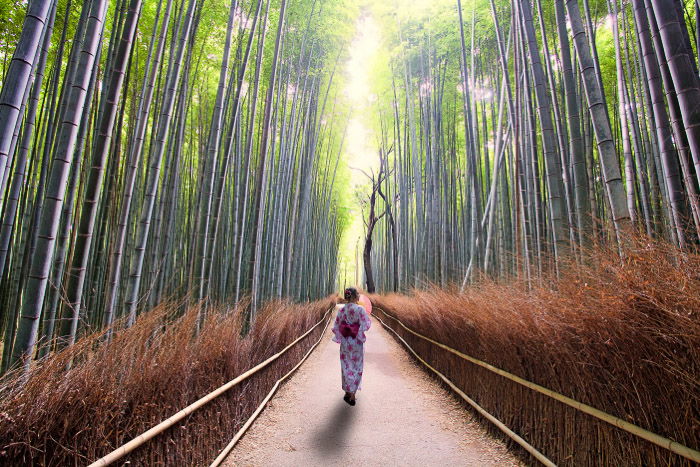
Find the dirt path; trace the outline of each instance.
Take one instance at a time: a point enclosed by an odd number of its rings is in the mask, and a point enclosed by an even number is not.
[[[362,465],[410,465],[417,466],[440,465],[451,466],[520,465],[501,443],[492,439],[448,393],[434,382],[411,361],[403,349],[391,337],[374,318],[366,345],[363,388],[357,395],[357,406],[349,407],[341,398],[338,345],[330,341],[330,331],[308,360],[275,397],[227,459],[224,465],[267,466],[295,466]]]

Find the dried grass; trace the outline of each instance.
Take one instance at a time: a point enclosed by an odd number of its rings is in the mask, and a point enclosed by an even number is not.
[[[638,240],[623,263],[612,250],[588,254],[587,266],[569,266],[559,279],[551,279],[530,290],[524,282],[512,281],[507,284],[483,281],[460,294],[457,289],[432,288],[407,295],[373,296],[375,304],[398,317],[410,328],[462,352],[695,449],[700,449],[700,255],[678,251],[662,244]],[[692,465],[690,461],[472,364],[402,330],[393,320],[386,321],[427,361],[449,377],[472,398],[559,465]]]
[[[181,315],[182,303],[166,303],[143,315],[133,327],[114,333],[112,341],[104,345],[97,345],[104,336],[94,335],[82,339],[74,346],[44,360],[34,367],[25,385],[17,374],[6,378],[0,390],[0,463],[8,465],[83,465],[95,460],[279,351],[316,323],[333,302],[329,299],[307,304],[275,302],[265,304],[247,337],[241,338],[241,314],[210,313],[197,336],[194,332],[198,312],[195,306]],[[212,461],[254,410],[277,379],[287,372],[319,337],[320,326],[286,354],[266,368],[135,451],[123,460],[136,465],[202,465]]]

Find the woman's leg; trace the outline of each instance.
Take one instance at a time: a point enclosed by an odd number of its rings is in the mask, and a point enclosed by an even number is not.
[[[355,383],[355,391],[351,392],[349,397],[351,401],[355,402],[356,398],[356,391],[360,389],[364,366],[364,344],[360,342],[356,344],[359,348],[357,354],[356,353],[357,360],[354,361]]]

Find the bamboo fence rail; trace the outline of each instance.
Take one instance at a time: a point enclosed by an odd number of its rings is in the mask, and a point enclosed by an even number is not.
[[[89,467],[99,467],[106,466],[111,464],[173,426],[186,417],[264,368],[281,356],[307,336],[315,329],[326,320],[333,307],[331,307],[323,316],[321,320],[302,335],[279,352],[273,355],[263,362],[248,370],[242,374],[183,409],[172,416],[156,425],[147,431],[137,436],[127,443],[117,448],[107,455],[92,463]]]
[[[440,372],[425,361],[414,351],[402,337],[382,320],[378,316],[374,316],[381,324],[395,335],[417,359],[433,372],[476,410],[495,425],[509,437],[517,443],[544,465],[548,467],[557,467],[554,463],[516,433],[514,432],[499,420],[484,409],[468,396],[450,380]],[[389,315],[384,312],[387,317]]]
[[[395,321],[408,332],[472,363],[535,391],[554,399],[582,412],[601,420],[681,456],[696,462],[700,462],[700,452],[677,442],[647,430],[581,402],[575,400],[542,386],[524,379],[487,363],[458,351],[421,334],[409,328],[398,319],[377,306],[373,308]]]
[[[320,337],[307,352],[294,368],[277,381],[266,397],[261,403],[256,410],[217,457],[209,467],[218,467],[223,461],[241,438],[247,431],[262,411],[272,397],[276,392],[283,381],[289,377],[300,367],[322,340],[330,322],[330,319],[328,319]]]

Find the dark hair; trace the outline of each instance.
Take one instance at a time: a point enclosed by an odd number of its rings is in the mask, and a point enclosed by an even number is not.
[[[344,292],[344,296],[345,300],[350,301],[357,301],[359,298],[358,290],[352,287],[348,287],[350,288],[346,288]]]

